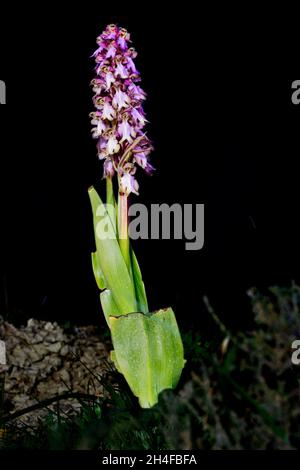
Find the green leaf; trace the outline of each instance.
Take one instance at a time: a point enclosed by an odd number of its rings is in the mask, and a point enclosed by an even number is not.
[[[108,325],[110,328],[109,316],[115,315],[119,315],[118,309],[111,292],[109,289],[105,289],[104,291],[100,293],[100,300],[104,315]]]
[[[113,349],[110,353],[110,357],[112,361],[113,361],[118,372],[122,374],[122,370],[121,370],[117,361],[116,355],[114,350]]]
[[[145,286],[142,278],[142,274],[135,254],[131,247],[131,258],[132,272],[135,288],[136,297],[137,305],[137,310],[148,315],[149,311],[146,293]]]
[[[94,222],[94,228],[98,262],[108,287],[118,308],[118,315],[126,314],[137,310],[134,285],[128,271],[126,264],[124,260],[118,243],[113,225],[104,205],[95,189],[92,186],[89,190],[89,195],[92,207]],[[105,227],[105,237],[98,229]]]
[[[118,369],[122,372],[132,391],[139,399],[140,405],[144,408],[153,407],[158,401],[158,395],[162,390],[173,388],[177,385],[184,364],[183,347],[175,316],[172,309],[168,308],[146,315],[142,313],[131,313],[125,316],[111,316],[109,320],[114,348],[113,356],[116,360]]]
[[[105,289],[107,286],[105,280],[98,258],[97,252],[91,253],[93,272],[94,272],[94,276],[96,280],[98,288],[101,290]]]

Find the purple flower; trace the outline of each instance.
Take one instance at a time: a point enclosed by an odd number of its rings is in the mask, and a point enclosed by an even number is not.
[[[115,72],[115,76],[117,77],[119,76],[123,79],[125,79],[129,77],[128,71],[127,70],[122,63],[119,62],[117,65]]]
[[[104,177],[113,177],[115,171],[114,168],[112,160],[108,158],[106,158],[103,165],[104,171]]]
[[[106,158],[109,157],[107,150],[107,139],[102,137],[100,137],[97,144],[98,154],[98,158],[101,160]]]
[[[138,195],[138,184],[135,178],[136,167],[139,167],[149,173],[154,169],[149,162],[149,154],[153,148],[143,129],[147,122],[143,109],[143,102],[147,95],[137,83],[140,82],[140,75],[135,65],[134,60],[137,55],[135,49],[129,46],[130,36],[126,29],[113,25],[108,25],[101,35],[97,39],[98,48],[93,55],[96,63],[96,76],[91,83],[94,94],[93,101],[96,111],[90,114],[92,127],[92,135],[97,141],[98,158],[104,160],[104,177],[112,177],[117,170],[120,191],[126,194],[134,193]]]
[[[130,41],[130,36],[126,29],[124,28],[120,28],[119,31],[118,44],[123,51],[127,49],[127,41]]]
[[[139,187],[138,183],[134,177],[133,175],[128,172],[124,172],[120,178],[120,192],[124,194],[128,195],[132,192],[138,195],[138,191]]]
[[[92,54],[92,57],[96,57],[97,56],[102,52],[104,48],[104,44],[101,42],[99,46],[96,51]],[[97,42],[98,44],[98,41]]]
[[[110,134],[107,143],[107,151],[109,155],[110,155],[114,154],[118,152],[120,148],[120,144],[119,144],[117,139],[113,131],[110,131]]]
[[[96,125],[96,127],[92,128],[93,139],[94,138],[98,138],[99,137],[105,132],[106,128],[106,124],[100,119],[93,119],[91,123]]]
[[[114,58],[116,54],[117,50],[115,45],[116,44],[112,43],[111,44],[107,50],[106,55],[106,59],[110,58]]]
[[[126,108],[130,103],[130,99],[128,95],[119,89],[116,89],[116,92],[113,98],[113,100],[112,102],[115,108],[118,108],[119,112],[123,107]]]
[[[122,121],[120,125],[119,123],[118,130],[119,134],[121,137],[120,143],[126,141],[129,143],[131,143],[136,135],[136,133],[134,129],[128,122],[128,115],[125,115]]]
[[[131,95],[132,95],[134,99],[138,101],[146,99],[146,95],[144,91],[138,86],[134,84],[131,84],[128,88]]]
[[[135,58],[135,52],[132,47],[131,49],[133,50],[128,50],[128,52],[126,55],[126,61],[127,69],[131,71],[133,73],[138,73],[138,72],[134,63],[133,58],[134,56]]]
[[[137,108],[132,108],[131,110],[131,114],[134,119],[134,120],[136,123],[141,125],[141,127],[145,127],[144,126],[147,121],[144,116],[143,113],[142,108],[140,108],[140,110]]]
[[[106,29],[102,34],[103,38],[106,39],[114,39],[116,38],[118,33],[118,29],[116,25],[112,24],[109,24]]]
[[[115,78],[113,74],[111,73],[113,72],[107,71],[106,75],[105,73],[106,89],[109,90],[110,90],[111,85],[115,82]]]
[[[104,88],[103,83],[101,79],[95,78],[97,79],[92,80],[91,85],[92,83],[93,88],[93,92],[97,95],[100,95],[103,89]]]
[[[143,152],[143,149],[138,149],[138,153],[135,153],[133,159],[134,163],[135,162],[146,171],[146,173],[150,174],[154,171],[154,167],[150,164],[148,160],[148,156],[147,156],[151,149],[145,149]]]
[[[103,106],[102,113],[102,119],[106,119],[110,121],[114,119],[115,117],[115,111],[113,107],[111,105],[108,99],[105,99]]]
[[[134,155],[134,161],[136,161],[136,163],[144,169],[146,168],[148,162],[146,154],[142,152]]]

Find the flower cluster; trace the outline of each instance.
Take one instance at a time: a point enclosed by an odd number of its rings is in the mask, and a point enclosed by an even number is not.
[[[120,192],[128,195],[132,192],[138,194],[138,184],[135,178],[136,164],[150,174],[153,169],[147,158],[153,147],[143,130],[147,121],[143,109],[143,101],[146,97],[145,93],[137,83],[140,82],[140,77],[133,60],[137,54],[134,48],[127,46],[130,41],[130,36],[126,29],[114,25],[109,25],[97,39],[98,48],[93,55],[96,62],[96,77],[91,81],[94,93],[93,100],[96,111],[91,113],[92,135],[97,141],[98,157],[104,160],[104,177],[112,177],[116,171],[118,176]]]

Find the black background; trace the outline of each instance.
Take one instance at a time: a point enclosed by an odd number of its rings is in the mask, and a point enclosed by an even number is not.
[[[0,106],[1,198],[1,270],[0,301],[2,313],[21,322],[32,316],[63,322],[69,320],[79,323],[103,322],[90,263],[90,253],[93,248],[92,222],[87,189],[92,183],[101,186],[102,168],[96,157],[95,144],[90,135],[89,112],[93,110],[89,83],[93,76],[93,61],[90,57],[96,47],[95,40],[108,23],[114,22],[129,29],[133,43],[139,54],[136,63],[142,75],[142,86],[149,95],[145,107],[149,121],[148,134],[154,142],[152,161],[157,170],[151,178],[140,175],[140,198],[133,197],[134,202],[151,203],[205,203],[205,246],[200,252],[186,251],[182,241],[137,241],[135,245],[152,309],[173,305],[180,324],[204,328],[208,321],[201,297],[207,294],[216,310],[231,328],[245,328],[251,320],[250,303],[245,291],[253,285],[263,289],[275,284],[286,285],[299,280],[298,176],[297,163],[299,156],[299,108],[291,103],[291,85],[298,75],[283,78],[283,70],[268,68],[268,60],[275,47],[269,35],[259,41],[253,28],[243,31],[243,20],[235,35],[227,25],[220,30],[213,17],[173,9],[164,13],[154,6],[144,11],[128,7],[127,13],[112,7],[111,13],[104,13],[100,2],[63,11],[57,6],[19,10],[2,18],[1,38],[0,79],[7,83],[7,106]]]

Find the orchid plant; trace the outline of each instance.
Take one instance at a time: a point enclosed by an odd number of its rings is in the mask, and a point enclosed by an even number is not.
[[[145,408],[151,407],[157,403],[159,393],[164,389],[173,388],[177,385],[184,364],[183,347],[174,312],[170,307],[150,313],[141,273],[136,257],[130,244],[128,229],[128,198],[131,193],[138,195],[139,186],[136,177],[136,173],[138,166],[151,175],[153,169],[149,161],[149,155],[153,147],[143,128],[147,122],[143,108],[143,102],[147,96],[139,85],[140,75],[135,65],[134,60],[137,54],[134,48],[130,46],[130,36],[126,29],[114,25],[109,25],[97,39],[98,48],[93,55],[96,62],[96,76],[92,81],[94,110],[91,114],[92,134],[97,141],[98,158],[103,161],[103,172],[106,183],[106,204],[103,203],[99,195],[93,187],[88,190],[93,213],[96,250],[92,255],[92,262],[95,279],[100,290],[100,302],[112,337],[113,349],[111,356],[118,371],[123,374],[133,393],[138,397],[140,405]],[[117,180],[118,194],[115,199],[114,180]]]

